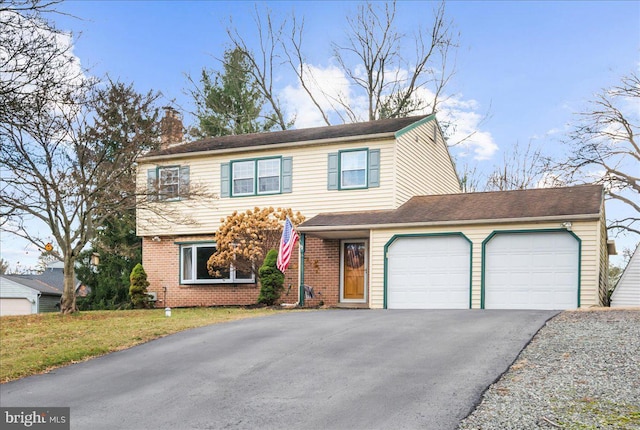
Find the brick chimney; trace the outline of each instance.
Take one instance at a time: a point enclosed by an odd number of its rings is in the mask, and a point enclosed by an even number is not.
[[[164,116],[161,120],[160,126],[161,128],[161,149],[165,149],[171,146],[183,143],[184,129],[182,121],[182,117],[177,110],[170,106],[164,106]]]

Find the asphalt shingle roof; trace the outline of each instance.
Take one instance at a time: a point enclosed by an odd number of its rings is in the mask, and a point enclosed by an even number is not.
[[[201,140],[174,146],[147,154],[144,158],[167,155],[182,154],[237,148],[270,145],[274,144],[302,142],[326,139],[371,135],[396,132],[428,116],[429,115],[401,118],[396,118],[357,123],[290,130],[216,137]]]
[[[474,221],[553,217],[588,216],[599,217],[604,187],[600,185],[583,185],[574,187],[548,188],[509,191],[420,196],[413,197],[397,209],[391,210],[358,212],[328,213],[320,214],[303,223],[300,230],[309,227],[365,226],[372,225],[426,223]]]
[[[64,279],[61,270],[58,276],[49,274],[33,275],[1,275],[5,278],[14,282],[36,290],[46,295],[61,296],[63,292],[63,288],[59,281]]]

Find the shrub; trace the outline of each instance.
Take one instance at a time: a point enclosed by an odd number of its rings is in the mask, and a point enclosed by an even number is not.
[[[147,280],[147,275],[142,265],[139,263],[131,270],[129,294],[131,298],[131,302],[134,308],[144,308],[148,306],[148,301],[147,288],[150,284]]]
[[[260,293],[258,299],[258,303],[269,305],[269,306],[275,304],[280,297],[280,295],[283,289],[284,279],[284,275],[276,266],[278,252],[274,249],[271,249],[267,254],[264,260],[263,264],[260,268],[258,273],[261,286]]]

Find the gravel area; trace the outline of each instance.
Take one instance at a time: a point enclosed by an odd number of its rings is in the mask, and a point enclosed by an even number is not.
[[[460,423],[459,429],[518,429],[640,429],[640,310],[603,310],[566,311],[547,322],[504,375],[486,391],[476,410]]]

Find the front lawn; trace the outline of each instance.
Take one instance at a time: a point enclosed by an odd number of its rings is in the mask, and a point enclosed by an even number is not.
[[[0,383],[47,371],[53,368],[81,361],[111,352],[120,350],[180,331],[211,324],[240,319],[274,314],[281,311],[265,308],[252,309],[236,308],[191,308],[187,309],[172,309],[172,317],[165,317],[165,309],[117,311],[96,311],[78,312],[72,315],[63,315],[56,313],[21,316],[5,316],[0,318]]]

